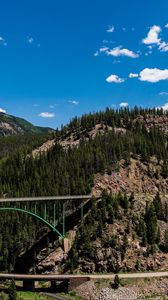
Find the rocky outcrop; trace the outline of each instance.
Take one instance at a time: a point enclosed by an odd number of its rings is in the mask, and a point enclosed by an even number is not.
[[[60,247],[58,248],[52,252],[44,259],[37,265],[37,269],[40,273],[51,272],[51,271],[55,273],[55,274],[59,273],[60,270],[59,269],[61,263],[64,258],[65,255],[63,249]],[[43,249],[41,254],[36,258],[39,260],[40,260],[40,255],[41,255],[47,252],[47,249]]]
[[[124,272],[133,272],[151,270],[149,271],[156,270],[163,270],[167,269],[168,261],[168,254],[162,253],[158,251],[152,255],[152,254],[147,257],[146,252],[146,248],[141,246],[138,240],[131,240],[127,249],[124,260],[122,259],[120,249],[116,250],[110,247],[107,248],[102,246],[96,249],[96,253],[95,257],[92,262],[85,260],[87,259],[80,260],[79,265],[79,270],[83,272],[90,273],[90,274],[95,272],[102,273]]]
[[[168,132],[168,118],[167,114],[156,115],[152,114],[147,114],[144,116],[140,115],[134,119],[133,123],[139,122],[138,123],[144,124],[148,130],[149,130],[155,126],[156,127],[160,130],[166,133]]]
[[[40,147],[33,150],[32,153],[33,158],[39,157],[42,153],[43,154],[47,153],[47,151],[55,145],[55,139],[51,139],[53,140],[49,140],[41,145]]]
[[[155,157],[151,157],[151,159],[148,164],[139,160],[141,159],[136,159],[130,158],[130,163],[127,167],[122,159],[119,164],[119,171],[113,171],[110,175],[106,173],[104,175],[100,174],[95,175],[95,181],[94,186],[91,193],[95,196],[100,196],[103,190],[106,189],[110,192],[115,193],[121,192],[124,193],[129,194],[133,192],[137,194],[144,194],[153,195],[159,192],[164,194],[168,194],[168,179],[161,176],[162,161],[159,162]]]
[[[69,251],[70,251],[74,241],[76,234],[76,230],[69,230],[67,236],[64,240],[60,241],[60,246],[59,246],[54,249],[54,247],[50,244],[48,248],[44,248],[42,249],[37,257],[37,272],[42,273],[46,273],[51,272],[56,274],[62,272],[62,269],[65,262],[68,256]]]

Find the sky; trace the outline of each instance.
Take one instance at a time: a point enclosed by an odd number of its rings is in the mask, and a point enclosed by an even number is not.
[[[36,125],[56,128],[66,123],[75,116],[79,116],[85,113],[102,110],[108,107],[114,108],[139,106],[144,107],[162,107],[168,110],[168,0],[157,1],[151,0],[122,0],[118,1],[114,0],[0,0],[0,111],[24,118]]]

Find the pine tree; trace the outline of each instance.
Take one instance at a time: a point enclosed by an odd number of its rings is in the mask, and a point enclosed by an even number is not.
[[[158,219],[162,220],[164,218],[163,207],[160,196],[159,191],[154,198],[153,203],[155,208],[156,214]]]
[[[157,236],[157,220],[155,208],[152,202],[151,204],[147,204],[146,209],[145,219],[146,223],[147,235],[147,240],[150,245],[151,245],[155,244]]]
[[[114,280],[113,287],[114,289],[118,289],[120,285],[120,280],[118,275],[115,275]]]
[[[135,200],[134,193],[132,192],[129,198],[130,206],[131,210],[132,209],[134,208]]]

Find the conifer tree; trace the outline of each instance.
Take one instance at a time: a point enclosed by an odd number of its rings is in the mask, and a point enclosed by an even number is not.
[[[120,280],[118,275],[115,275],[114,280],[113,287],[116,289],[118,289],[120,285]]]
[[[147,235],[147,240],[150,245],[151,245],[155,244],[157,236],[157,220],[155,208],[152,202],[151,204],[147,204],[146,209],[145,219],[146,223]]]

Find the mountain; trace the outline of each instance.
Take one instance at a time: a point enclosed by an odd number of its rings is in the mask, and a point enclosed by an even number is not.
[[[45,244],[43,250],[36,258],[36,268],[38,272],[61,270],[59,271],[109,272],[163,269],[168,268],[168,135],[168,113],[158,109],[140,109],[140,108],[116,110],[107,108],[104,112],[100,112],[84,115],[80,118],[74,118],[71,122],[55,133],[55,139],[41,143],[36,147],[31,148],[33,155],[25,155],[21,147],[16,153],[10,153],[6,159],[0,163],[0,193],[2,198],[5,194],[9,197],[66,195],[71,194],[92,194],[93,200],[90,204],[89,209],[82,222],[78,222],[71,230],[73,231],[71,243],[72,247],[68,253],[61,252],[62,261],[58,259],[58,250],[56,246]],[[2,255],[2,263],[0,267],[2,271],[7,270],[8,266],[13,270],[15,266],[14,261],[29,249],[35,245],[36,235],[30,235],[29,232],[37,232],[38,239],[43,237],[42,225],[30,222],[24,216],[7,214],[6,218],[0,217],[1,226],[0,233],[4,238],[0,246],[0,251]],[[70,201],[68,207],[68,213],[76,209]],[[16,226],[19,222],[18,233],[19,237],[13,236]],[[13,245],[17,239],[18,247],[14,250]],[[10,235],[6,220],[10,222]],[[47,262],[52,256],[51,265]],[[99,202],[94,199],[98,194]],[[66,237],[71,236],[67,231]],[[10,253],[14,253],[11,259]]]
[[[42,127],[35,126],[29,122],[21,118],[6,114],[1,112],[0,115],[0,136],[20,135],[27,134],[43,134],[50,133],[54,132],[54,130],[50,128]]]

